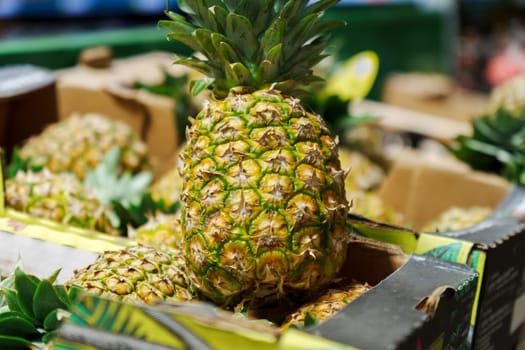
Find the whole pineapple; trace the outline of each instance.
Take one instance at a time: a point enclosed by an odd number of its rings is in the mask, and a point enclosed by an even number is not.
[[[168,208],[174,205],[180,198],[180,194],[182,190],[182,178],[179,173],[180,171],[177,165],[171,169],[166,172],[162,177],[151,186],[150,191],[153,200],[157,202],[162,202],[163,205]]]
[[[351,190],[368,191],[377,188],[385,178],[385,171],[378,165],[373,162],[363,154],[357,151],[343,147],[339,147],[339,158],[343,169],[348,169],[349,173],[345,180],[345,190]]]
[[[489,114],[496,114],[499,109],[501,108],[505,109],[513,115],[517,117],[521,115],[525,106],[525,75],[520,75],[494,88],[490,95],[488,110]]]
[[[164,246],[176,248],[177,247],[181,247],[183,241],[182,226],[180,218],[180,210],[175,214],[168,214],[158,213],[153,217],[150,218],[146,223],[130,233],[131,238],[134,238],[138,243],[160,247]]]
[[[107,251],[101,254],[94,263],[83,269],[75,271],[75,276],[65,285],[69,286],[76,285],[91,293],[128,302],[152,304],[164,300],[186,301],[192,299],[193,295],[189,287],[189,283],[185,269],[185,263],[180,250],[167,248],[161,249],[143,245],[138,245],[125,248],[118,251]]]
[[[76,177],[69,173],[53,174],[45,168],[41,172],[23,171],[18,171],[15,177],[6,180],[6,203],[8,207],[27,213],[33,216],[87,229],[96,230],[119,236],[120,232],[113,227],[110,220],[111,214],[110,208],[101,204],[92,190],[84,187]]]
[[[286,329],[290,327],[303,328],[319,323],[333,316],[347,305],[372,288],[371,285],[354,282],[343,288],[334,288],[327,291],[313,301],[302,306],[296,311],[289,315],[281,327],[281,329]]]
[[[351,204],[349,212],[361,215],[370,219],[394,225],[407,226],[408,223],[403,214],[395,210],[387,205],[376,192],[356,190],[352,192],[350,200]]]
[[[345,224],[348,203],[345,196],[344,175],[338,159],[336,142],[321,117],[306,111],[297,97],[301,87],[319,79],[312,74],[312,67],[322,59],[328,36],[327,30],[342,23],[319,20],[323,11],[335,4],[338,0],[320,0],[312,3],[306,0],[280,1],[271,0],[247,1],[186,0],[177,2],[187,17],[171,12],[167,13],[171,20],[159,22],[169,29],[168,38],[177,40],[203,54],[206,58],[182,57],[174,62],[192,67],[211,77],[212,97],[187,129],[187,143],[182,153],[183,191],[181,197],[183,204],[182,223],[188,272],[193,286],[216,303],[230,305],[242,299],[265,302],[291,292],[318,289],[331,281],[345,260],[347,232]],[[193,85],[195,92],[206,83],[201,81]]]
[[[473,207],[452,207],[446,210],[433,220],[425,225],[422,229],[423,232],[444,232],[455,231],[469,228],[483,221],[492,213],[492,209],[488,207],[481,207],[475,206]]]
[[[54,173],[65,172],[73,172],[78,178],[83,179],[88,172],[96,167],[113,147],[120,146],[121,151],[120,170],[136,173],[148,167],[147,148],[140,138],[128,125],[97,114],[75,114],[46,128],[42,133],[27,140],[19,152],[19,156],[29,169],[45,167]]]

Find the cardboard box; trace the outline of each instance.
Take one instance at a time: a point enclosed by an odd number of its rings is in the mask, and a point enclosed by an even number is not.
[[[445,347],[460,348],[469,348],[467,335],[478,275],[475,271],[467,267],[422,256],[408,256],[398,247],[357,237],[348,247],[348,257],[337,279],[356,280],[374,285],[373,289],[360,297],[357,306],[347,307],[328,322],[305,331],[355,348],[370,349],[392,349]],[[95,259],[96,253],[106,250],[122,248],[134,242],[125,238],[111,236],[67,226],[46,220],[37,219],[4,207],[2,186],[0,182],[0,239],[8,244],[0,244],[0,271],[7,273],[13,269],[18,257],[22,258],[24,269],[43,278],[61,267],[60,281],[69,280],[74,270],[87,265]],[[288,332],[266,348],[289,348],[282,345],[282,339],[289,339]],[[218,344],[206,337],[213,349],[220,349],[234,341]],[[61,335],[68,341],[79,341],[78,334],[72,338],[66,333]],[[244,335],[234,334],[235,341],[240,341]],[[384,333],[381,338],[374,335],[379,331]],[[77,329],[82,335],[87,330]],[[369,332],[363,332],[363,327],[369,328]],[[115,306],[111,310],[121,309]],[[229,340],[233,335],[228,333]]]
[[[418,255],[407,256],[397,247],[367,240],[359,239],[349,246],[349,256],[340,278],[352,278],[368,280],[375,286],[330,319],[316,326],[300,331],[290,328],[281,333],[276,327],[264,326],[260,323],[241,322],[231,314],[220,311],[215,306],[196,303],[185,303],[180,305],[138,306],[111,301],[92,296],[86,296],[80,300],[73,320],[69,320],[60,331],[55,346],[88,344],[98,349],[112,348],[108,344],[117,341],[121,344],[133,344],[132,349],[148,349],[163,345],[167,348],[179,349],[181,344],[206,344],[206,349],[228,349],[235,343],[241,348],[266,349],[319,349],[326,348],[349,349],[400,349],[469,348],[468,337],[469,323],[477,280],[477,272],[464,266]],[[52,235],[42,236],[37,241],[18,231],[15,248],[28,245],[23,241],[34,240],[32,249],[38,249],[40,262],[33,259],[24,262],[29,268],[53,255],[60,257],[65,251],[62,244],[45,242]],[[127,327],[107,328],[107,323],[96,321],[100,314],[115,320],[125,316]],[[79,257],[84,257],[85,245],[75,244]],[[69,268],[83,259],[73,259],[62,263]],[[0,220],[0,229],[6,229],[4,220]],[[135,322],[139,322],[141,327],[133,328]],[[74,231],[65,234],[78,235]]]
[[[404,256],[398,247],[391,246],[386,248],[377,242],[356,242],[349,246],[348,258],[342,270],[343,276],[359,279],[369,279],[375,287],[348,305],[344,309],[328,320],[316,326],[305,329],[309,333],[362,349],[469,349],[470,345],[468,338],[469,320],[477,282],[477,275],[467,267],[417,255]]]
[[[0,146],[5,150],[8,158],[11,154],[14,146],[20,144],[23,140],[32,135],[41,132],[46,125],[57,120],[57,110],[55,98],[55,78],[53,74],[46,70],[29,65],[16,65],[0,68]]]
[[[131,88],[138,81],[149,84],[156,84],[162,82],[165,71],[176,76],[190,72],[186,68],[172,65],[173,59],[171,54],[160,52],[152,52],[124,59],[113,60],[108,68],[95,68],[84,65],[79,65],[75,67],[57,72],[57,95],[59,118],[63,119],[76,112],[83,113],[93,112],[105,114],[110,117],[124,122],[131,126],[146,142],[151,155],[155,174],[160,175],[175,165],[175,155],[179,145],[178,130],[175,114],[175,101],[171,98]]]
[[[453,205],[464,206],[481,205],[494,207],[494,212],[486,221],[462,231],[435,233],[419,233],[415,231],[400,230],[395,234],[382,230],[375,224],[369,222],[370,227],[360,222],[354,223],[354,228],[365,236],[400,245],[406,252],[438,257],[442,259],[465,264],[477,269],[480,275],[471,322],[474,328],[473,337],[473,348],[478,349],[509,349],[516,345],[518,329],[525,319],[525,225],[522,219],[514,216],[525,203],[525,190],[518,188],[511,189],[510,185],[495,176],[474,172],[465,167],[453,167],[452,163],[412,162],[406,161],[395,165],[380,191],[382,198],[389,204],[394,206],[408,217],[416,228],[420,228],[428,219],[435,216],[444,209]]]
[[[392,164],[387,176],[381,185],[378,193],[385,204],[402,213],[407,220],[406,225],[419,230],[427,223],[436,218],[443,212],[453,206],[463,207],[478,206],[489,207],[495,209],[511,191],[512,187],[507,181],[498,176],[486,173],[471,170],[467,165],[450,157],[428,154],[408,149],[399,149],[388,154]]]

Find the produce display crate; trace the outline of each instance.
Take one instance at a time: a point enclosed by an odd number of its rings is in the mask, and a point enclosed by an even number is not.
[[[348,257],[338,278],[365,281],[374,287],[325,323],[305,329],[306,333],[293,330],[285,331],[280,337],[271,337],[271,332],[258,335],[255,340],[244,331],[239,333],[232,316],[228,316],[216,326],[208,322],[203,325],[198,319],[198,306],[185,306],[189,311],[180,316],[175,308],[171,317],[181,321],[183,325],[194,324],[192,339],[199,338],[213,349],[221,349],[234,343],[257,345],[262,349],[280,349],[289,348],[287,344],[296,344],[297,349],[311,349],[314,343],[325,349],[343,348],[356,349],[384,349],[429,348],[450,346],[454,348],[469,348],[468,332],[478,275],[476,271],[465,266],[419,255],[407,255],[398,247],[364,239],[357,239],[348,246]],[[102,251],[119,249],[135,243],[131,240],[75,228],[29,216],[5,207],[3,188],[0,192],[0,239],[8,244],[0,244],[0,272],[13,271],[19,258],[25,271],[44,277],[57,269],[62,269],[60,281],[66,281],[72,277],[73,271],[88,265]],[[143,338],[143,333],[115,335],[115,329],[99,330],[100,324],[92,320],[99,309],[92,306],[106,303],[104,315],[118,319],[125,317],[137,318],[130,314],[150,315],[150,323],[145,323],[154,343],[164,338],[176,350],[181,343],[171,339],[180,339],[181,333],[171,329],[169,338],[157,336],[160,332],[165,332],[165,325],[160,328],[158,310],[128,305],[87,297],[79,301],[78,307],[86,319],[82,321],[75,317],[65,325],[59,336],[58,344],[85,343],[88,349],[112,349],[105,341],[112,343],[116,339],[138,344],[137,349],[154,346]],[[380,329],[383,337],[374,337],[372,333]],[[216,332],[222,333],[224,337],[216,337]],[[126,339],[130,336],[140,339]],[[77,344],[73,348],[83,348]]]
[[[363,235],[398,245],[407,252],[437,257],[441,259],[466,264],[476,269],[480,275],[475,304],[471,322],[474,328],[473,345],[475,349],[511,348],[516,345],[518,331],[525,318],[525,281],[523,277],[525,273],[525,224],[522,217],[525,200],[525,190],[520,187],[512,187],[499,177],[471,171],[465,167],[453,166],[453,163],[439,163],[419,160],[415,162],[401,162],[394,166],[379,192],[385,202],[393,206],[406,216],[408,221],[413,222],[416,229],[443,210],[452,206],[470,206],[479,205],[492,207],[493,211],[488,219],[470,228],[461,231],[432,233],[405,230],[393,233],[383,230],[377,230],[374,223],[364,224],[360,221],[355,222],[354,228]]]
[[[328,321],[301,331],[290,329],[275,338],[276,328],[267,328],[256,336],[239,326],[238,319],[229,314],[216,323],[206,317],[202,318],[201,306],[191,303],[179,308],[184,311],[179,315],[177,307],[172,307],[173,313],[168,306],[140,307],[88,296],[80,300],[77,306],[81,320],[74,318],[63,326],[58,342],[70,345],[74,343],[90,345],[89,349],[114,349],[109,345],[117,340],[122,344],[137,344],[136,349],[147,348],[153,344],[167,346],[174,349],[184,348],[174,340],[189,332],[213,349],[222,349],[233,344],[249,344],[262,349],[288,349],[292,344],[299,349],[409,349],[430,349],[436,347],[469,348],[468,338],[469,320],[477,282],[477,272],[464,266],[418,255],[407,256],[398,247],[362,241],[349,246],[349,258],[340,275],[366,279],[375,286]],[[52,227],[33,218],[31,225],[24,217],[8,211],[0,220],[0,238],[9,244],[0,246],[0,271],[8,271],[15,265],[14,258],[20,256],[25,270],[44,276],[57,269],[62,267],[61,281],[66,281],[74,270],[85,266],[95,259],[96,253],[108,249],[118,249],[132,243],[123,239],[118,240],[99,234],[76,231],[63,227]],[[101,315],[114,319],[136,320],[139,316],[142,326],[134,333],[126,334],[129,328],[102,329],[105,323],[98,323],[95,318]],[[174,317],[189,329],[170,328],[166,337],[166,317]],[[217,312],[216,308],[207,305],[205,311],[215,317]],[[382,332],[382,337],[372,336],[378,330]],[[83,349],[78,344],[74,349]],[[144,334],[150,335],[144,340]]]

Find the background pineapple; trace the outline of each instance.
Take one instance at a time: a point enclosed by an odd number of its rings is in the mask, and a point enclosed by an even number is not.
[[[357,151],[349,149],[345,147],[339,147],[339,157],[342,169],[347,169],[348,175],[345,180],[345,186],[348,196],[352,195],[352,190],[357,190],[366,191],[375,189],[379,186],[386,176],[385,172],[381,167],[370,160],[363,154]]]
[[[354,282],[343,288],[338,288],[330,289],[319,296],[313,301],[302,306],[296,311],[288,316],[284,323],[281,325],[281,329],[286,329],[290,327],[303,328],[317,324],[331,317],[344,308],[344,306],[350,303],[366,292],[371,289],[371,285]]]
[[[489,114],[494,114],[501,108],[505,109],[515,116],[518,116],[522,113],[525,106],[525,75],[520,75],[494,88],[490,95],[488,110]]]
[[[35,173],[31,171],[19,171],[15,177],[6,180],[6,203],[8,207],[24,212],[36,217],[43,218],[73,226],[104,232],[119,236],[120,232],[113,227],[110,220],[111,214],[111,209],[101,204],[93,191],[83,186],[81,182],[74,176],[68,173],[54,174],[44,168],[42,171]]]
[[[525,125],[525,103],[524,97],[525,77],[520,76],[497,88],[492,93],[487,114],[476,118],[472,120],[472,127],[473,131],[471,135],[460,135],[449,148],[456,157],[470,165],[473,169],[491,172],[501,175],[513,183],[525,184],[525,149],[524,145]]]
[[[170,214],[158,213],[149,219],[145,224],[130,232],[130,237],[142,244],[160,247],[164,246],[173,247],[181,247],[183,243],[182,224],[181,225],[180,215],[181,211],[179,211],[175,214]]]
[[[120,146],[121,151],[120,166],[122,171],[128,171],[135,173],[148,168],[147,148],[140,138],[128,125],[97,114],[76,114],[49,126],[41,134],[32,137],[18,150],[18,156],[27,169],[39,169],[45,167],[54,173],[65,172],[73,172],[78,178],[83,179],[88,172],[96,167],[110,150],[116,146]]]
[[[216,303],[232,304],[241,299],[257,299],[264,302],[289,292],[321,288],[333,278],[345,259],[347,232],[345,221],[348,206],[344,189],[344,173],[339,165],[336,142],[321,117],[305,111],[297,95],[302,86],[319,79],[312,74],[312,67],[324,57],[329,29],[342,23],[335,21],[319,21],[322,12],[337,2],[333,0],[307,1],[276,1],[272,0],[227,2],[187,0],[178,2],[187,17],[168,11],[170,19],[159,23],[169,29],[168,38],[177,40],[203,54],[205,58],[181,57],[175,62],[195,68],[211,78],[193,84],[192,91],[197,92],[209,84],[213,97],[191,123],[182,155],[183,166],[182,223],[188,272],[192,285]]]
[[[183,180],[180,174],[179,166],[180,161],[178,161],[176,166],[169,170],[159,179],[151,186],[150,191],[152,199],[157,202],[162,203],[163,206],[168,208],[171,207],[180,200],[180,195],[182,191],[182,184]]]
[[[144,303],[151,304],[164,300],[187,301],[193,298],[186,272],[185,262],[179,250],[165,247],[161,249],[142,245],[136,245],[117,251],[107,251],[101,254],[95,262],[83,269],[75,271],[75,275],[66,285],[70,288],[74,286],[78,286],[90,293],[133,303]]]
[[[475,225],[483,221],[492,213],[492,209],[488,207],[469,207],[465,208],[461,207],[452,207],[441,214],[435,219],[425,225],[422,230],[424,232],[446,232],[466,229]]]

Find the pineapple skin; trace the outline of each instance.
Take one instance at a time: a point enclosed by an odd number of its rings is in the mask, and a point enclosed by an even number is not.
[[[183,203],[182,222],[184,238],[184,248],[190,280],[201,293],[218,304],[230,305],[242,299],[249,299],[264,303],[265,299],[274,298],[294,291],[315,290],[327,284],[336,274],[345,260],[347,233],[345,222],[348,204],[345,197],[344,178],[337,155],[337,144],[320,116],[305,112],[298,99],[286,96],[270,88],[252,92],[242,88],[233,88],[225,99],[208,103],[192,123],[187,133],[187,145],[182,153],[183,191],[181,197]]]
[[[452,207],[442,213],[435,219],[426,224],[422,229],[423,232],[444,232],[460,230],[469,228],[483,221],[492,213],[492,209],[488,207]]]
[[[525,75],[520,75],[493,89],[490,95],[487,109],[490,114],[495,114],[500,108],[504,108],[514,116],[519,117],[525,107]]]
[[[182,178],[179,172],[180,172],[177,166],[175,166],[164,174],[162,177],[151,186],[150,191],[152,198],[157,202],[162,202],[167,208],[173,205],[180,199],[180,195],[182,190]]]
[[[65,286],[77,285],[89,293],[127,302],[152,304],[162,301],[188,301],[193,298],[186,272],[184,260],[181,256],[180,250],[167,248],[160,249],[155,247],[143,245],[138,245],[115,251],[106,251],[99,256],[96,261],[85,268],[76,271],[74,276]]]
[[[141,244],[159,247],[165,247],[180,248],[182,245],[183,237],[180,210],[175,214],[168,214],[158,213],[153,217],[149,219],[145,224],[132,231],[131,237]]]
[[[347,305],[372,288],[370,285],[355,282],[344,288],[338,289],[330,289],[324,293],[315,300],[302,306],[295,312],[289,315],[285,321],[281,326],[281,329],[284,330],[290,327],[303,328],[307,326],[306,321],[309,316],[312,319],[316,322],[321,322],[331,317],[341,310]]]
[[[54,174],[44,168],[41,172],[19,171],[14,178],[6,179],[6,202],[7,206],[16,210],[27,213],[35,217],[47,219],[72,226],[104,232],[113,235],[118,235],[122,233],[113,227],[110,220],[111,210],[99,202],[94,192],[82,185],[78,179],[71,174],[66,173]]]
[[[147,146],[141,141],[139,136],[127,125],[121,122],[112,120],[102,115],[96,114],[75,114],[65,119],[49,126],[40,134],[29,138],[19,151],[19,155],[22,160],[28,163],[28,168],[47,167],[52,173],[71,172],[81,179],[85,177],[86,173],[95,168],[109,151],[115,146],[121,146],[121,171],[128,171],[132,173],[136,173],[149,168],[149,161],[147,155]]]

